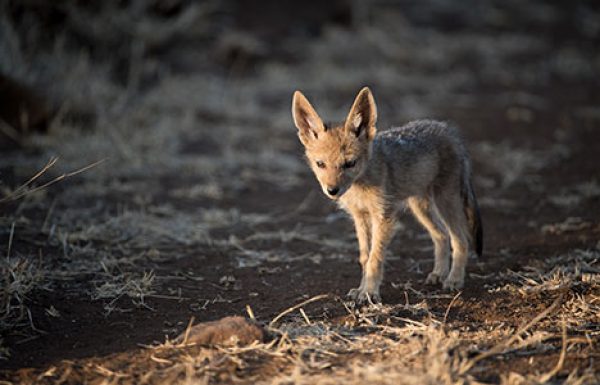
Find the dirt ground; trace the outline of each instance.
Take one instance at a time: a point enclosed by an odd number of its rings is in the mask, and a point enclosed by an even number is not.
[[[21,133],[17,140],[4,138],[0,167],[1,191],[6,198],[104,158],[104,163],[19,199],[1,201],[2,302],[0,379],[9,383],[405,383],[409,384],[500,383],[598,383],[600,379],[600,130],[600,9],[592,3],[498,2],[375,2],[365,8],[338,1],[320,10],[317,4],[282,13],[269,1],[256,8],[234,2],[191,4],[175,1],[172,9],[125,2],[118,6],[122,17],[111,18],[111,1],[95,10],[85,6],[30,8],[4,4],[4,53],[3,72],[30,85],[50,101],[61,101],[45,132]],[[432,266],[432,242],[408,213],[403,215],[388,253],[381,306],[358,308],[342,299],[361,279],[352,221],[323,196],[304,161],[289,112],[292,92],[301,88],[324,116],[341,120],[362,85],[370,85],[379,107],[380,130],[423,116],[453,121],[460,127],[473,157],[474,181],[484,224],[484,256],[470,259],[465,287],[459,294],[423,283]],[[270,330],[273,339],[246,349],[175,346],[168,342],[184,331],[192,318],[198,322],[251,313],[264,325],[287,308],[321,294],[330,295],[286,316]],[[57,163],[25,189],[17,190],[55,155]],[[24,36],[25,22],[39,22],[38,32]],[[103,30],[109,21],[132,28],[125,36],[119,28]],[[64,29],[56,29],[56,19],[65,20]]]

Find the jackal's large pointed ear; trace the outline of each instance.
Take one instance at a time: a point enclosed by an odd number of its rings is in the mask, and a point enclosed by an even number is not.
[[[306,146],[311,141],[317,139],[324,130],[323,122],[315,110],[305,96],[299,91],[294,92],[292,104],[292,113],[295,124],[299,131],[298,135],[302,143]]]
[[[377,108],[372,93],[368,87],[364,87],[358,94],[348,115],[345,122],[345,129],[358,137],[364,135],[368,140],[372,140],[376,133]]]

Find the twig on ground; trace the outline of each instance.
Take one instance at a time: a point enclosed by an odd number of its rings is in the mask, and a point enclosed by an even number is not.
[[[187,326],[185,331],[184,336],[180,344],[177,345],[177,347],[181,347],[186,346],[189,335],[195,318],[196,317],[192,316]]]
[[[312,325],[312,323],[305,312],[303,308],[300,308],[299,311],[307,324],[308,326]]]
[[[256,321],[256,319],[253,311],[249,304],[246,305],[246,310],[251,320]]]
[[[331,294],[321,294],[306,300],[285,310],[279,314],[269,323],[269,327],[273,327],[281,318],[290,313],[310,303],[315,302],[319,300],[331,298]]]
[[[562,322],[562,347],[559,359],[555,367],[549,372],[545,374],[538,379],[539,383],[546,383],[557,374],[562,369],[566,357],[567,345],[567,332],[566,321],[563,315]]]
[[[459,291],[454,297],[449,304],[445,312],[443,320],[443,324],[446,324],[447,319],[450,311],[452,307],[458,298],[462,293],[462,291]]]

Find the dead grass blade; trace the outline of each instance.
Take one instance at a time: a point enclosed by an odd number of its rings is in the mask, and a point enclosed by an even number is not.
[[[288,308],[279,314],[269,323],[269,327],[272,328],[281,318],[290,313],[306,305],[320,300],[325,299],[331,298],[331,294],[322,294],[313,297],[302,302],[289,308]]]
[[[567,346],[567,330],[565,318],[563,316],[562,321],[562,347],[559,359],[555,367],[549,372],[543,375],[539,379],[539,383],[546,383],[557,374],[562,368],[564,364],[566,356]]]
[[[445,312],[443,320],[443,324],[446,324],[447,319],[450,311],[452,307],[458,299],[462,293],[462,291],[459,291],[453,298],[449,304]]]
[[[14,236],[15,222],[13,221],[10,232],[8,244],[7,248],[7,252],[6,256],[8,260],[9,259],[11,254],[13,240]]]
[[[247,303],[246,308],[246,310],[249,317],[252,321],[256,321],[255,315],[251,307]]]
[[[58,161],[59,157],[51,157],[47,164],[39,171],[26,182],[17,188],[13,193],[19,193],[23,191],[26,187],[37,179],[53,166]]]
[[[185,331],[184,336],[180,344],[176,345],[179,347],[181,347],[186,346],[189,335],[195,318],[196,317],[192,316],[187,326]]]
[[[104,158],[74,171],[67,173],[65,173],[43,184],[32,189],[23,191],[28,185],[38,178],[54,165],[59,158],[53,158],[37,173],[27,182],[19,187],[11,194],[1,199],[0,198],[0,203],[8,202],[17,200],[27,195],[37,192],[67,178],[75,176],[101,164],[109,158]]]

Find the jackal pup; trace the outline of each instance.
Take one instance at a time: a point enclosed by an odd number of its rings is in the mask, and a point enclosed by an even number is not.
[[[428,231],[434,243],[434,268],[425,281],[431,284],[442,282],[444,288],[457,289],[463,286],[470,243],[479,256],[482,251],[482,228],[477,201],[472,187],[469,155],[456,129],[444,122],[429,120],[413,121],[401,127],[378,133],[376,129],[377,109],[372,93],[366,86],[358,94],[344,123],[326,126],[303,94],[297,90],[294,94],[292,105],[293,118],[308,161],[326,196],[338,202],[353,218],[359,245],[359,260],[362,267],[362,279],[359,287],[351,290],[347,295],[360,302],[367,300],[380,301],[379,288],[382,280],[385,249],[391,239],[398,212],[407,205],[417,219]],[[452,268],[449,261],[450,248],[452,252]]]

